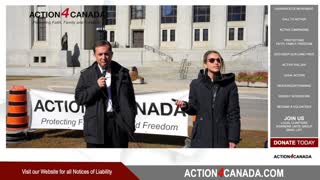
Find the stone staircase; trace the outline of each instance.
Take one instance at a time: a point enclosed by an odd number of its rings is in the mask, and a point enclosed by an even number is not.
[[[138,69],[139,75],[145,78],[146,80],[151,79],[168,79],[175,80],[179,79],[179,70],[180,64],[177,62],[168,62],[158,61],[155,61],[151,62],[145,62],[143,66],[139,66],[137,67]]]
[[[226,70],[225,73],[232,72],[236,74],[239,72],[247,71],[251,72],[256,71],[268,71],[268,51],[267,47],[261,46],[256,46],[256,47],[241,51],[237,50],[224,50],[220,51],[225,61]],[[152,60],[144,61],[143,65],[137,66],[139,73],[139,75],[143,76],[146,80],[152,78],[152,79],[173,80],[182,80],[179,71],[181,67],[181,63],[184,58],[175,58],[171,61],[159,60]],[[199,58],[191,58],[192,52],[189,52],[189,57],[187,57],[188,63],[190,60],[191,64],[188,68],[186,80],[191,80],[197,78],[199,70],[203,68],[202,60]],[[165,52],[168,56],[172,57],[170,51]]]
[[[230,69],[234,72],[241,72],[245,71],[249,72],[258,71],[268,71],[268,47],[263,46],[259,44],[259,45],[254,46],[232,56],[230,61],[226,62],[226,66],[229,67],[230,65]]]

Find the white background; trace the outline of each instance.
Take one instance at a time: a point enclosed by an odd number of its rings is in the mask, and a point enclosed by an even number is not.
[[[75,5],[81,3],[81,5],[100,5],[108,3],[124,5],[133,4],[137,5],[182,4],[191,5],[195,4],[200,5],[206,5],[210,4],[215,5],[265,5],[266,2],[273,5],[279,4],[283,5],[285,4],[290,5],[294,4],[315,5],[319,3],[318,0],[306,0],[302,1],[284,0],[228,0],[228,4],[223,0],[199,0],[195,1],[187,0],[123,0],[105,1],[92,0],[88,1],[70,0],[30,0],[26,2],[25,0],[4,0],[0,2],[0,18],[1,23],[0,34],[0,51],[0,121],[0,161],[100,161],[104,162],[117,161],[121,161],[125,164],[130,165],[213,165],[320,165],[320,148],[283,148],[261,149],[168,149],[33,149],[29,148],[19,149],[6,149],[5,126],[5,96],[6,84],[5,80],[6,68],[6,27],[6,5],[58,5],[62,4],[67,5]],[[312,155],[312,159],[274,159],[272,156],[282,154]]]

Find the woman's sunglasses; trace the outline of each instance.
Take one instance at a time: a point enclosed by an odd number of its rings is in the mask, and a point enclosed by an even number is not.
[[[220,58],[211,58],[207,60],[211,63],[214,63],[216,61],[219,63],[221,63],[222,59]]]

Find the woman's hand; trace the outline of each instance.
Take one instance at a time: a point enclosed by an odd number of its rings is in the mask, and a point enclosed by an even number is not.
[[[181,108],[182,108],[186,107],[186,103],[185,102],[180,100],[176,100],[176,105]]]
[[[232,142],[229,142],[229,148],[235,148],[236,146],[236,144]]]

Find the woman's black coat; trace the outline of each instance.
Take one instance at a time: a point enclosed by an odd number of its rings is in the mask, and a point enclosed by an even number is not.
[[[191,141],[191,147],[196,148],[225,148],[229,147],[229,142],[239,143],[240,137],[240,112],[238,90],[235,81],[235,75],[232,73],[220,75],[222,74],[215,75],[215,80],[212,82],[208,76],[206,71],[201,70],[197,79],[193,80],[190,85],[189,101],[186,107],[181,109],[190,115],[196,115],[196,120],[193,127]]]

